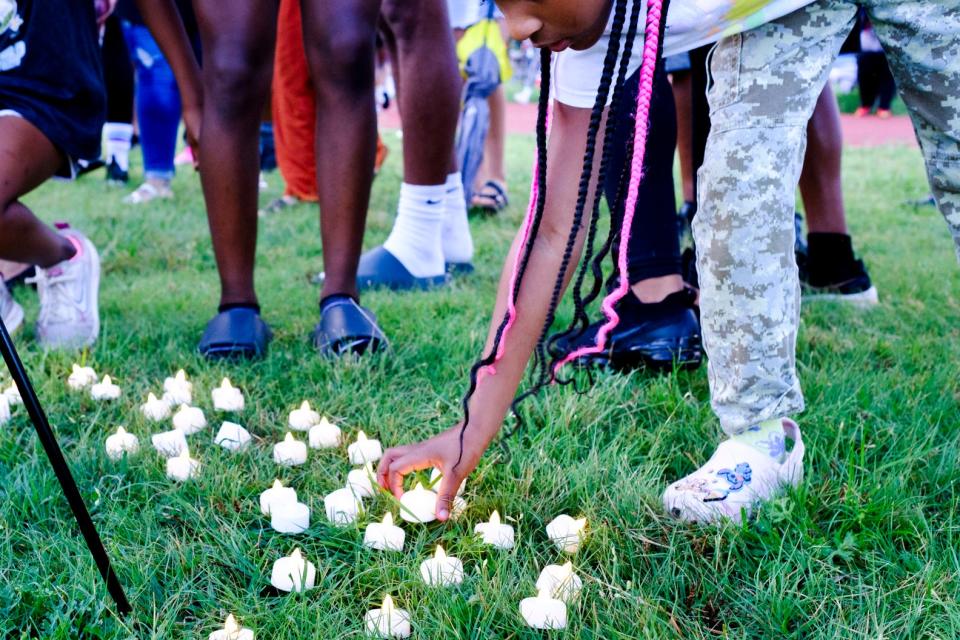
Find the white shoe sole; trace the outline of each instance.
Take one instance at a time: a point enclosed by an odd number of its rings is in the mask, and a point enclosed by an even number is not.
[[[12,335],[18,331],[24,320],[24,311],[22,307],[14,301],[6,317],[2,318],[9,334]]]
[[[877,288],[872,286],[870,289],[856,294],[821,294],[817,293],[805,294],[801,297],[804,302],[826,301],[831,301],[848,303],[860,307],[871,307],[879,304],[879,298]]]

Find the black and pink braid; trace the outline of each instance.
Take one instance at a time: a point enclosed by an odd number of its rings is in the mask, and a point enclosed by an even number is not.
[[[603,277],[598,263],[618,238],[619,242],[617,271],[626,274],[627,249],[639,192],[648,127],[654,75],[659,56],[668,0],[648,0],[643,55],[641,65],[635,129],[628,168],[623,182],[628,185],[624,213],[619,228],[612,226],[610,236],[599,254],[592,262],[589,258],[598,225],[600,188],[598,183],[589,224],[587,255],[575,285],[575,317],[571,327],[587,325],[585,306],[600,293],[597,282]],[[518,396],[512,407],[519,424],[518,403],[536,393],[552,381],[563,365],[579,357],[604,350],[607,337],[620,321],[614,307],[626,294],[630,286],[625,277],[620,278],[619,286],[605,298],[602,305],[607,321],[598,334],[597,343],[592,347],[577,350],[551,366],[547,366],[546,339],[552,325],[583,218],[593,170],[596,142],[618,58],[628,0],[617,0],[610,36],[611,46],[606,55],[597,98],[591,116],[575,214],[545,322],[536,347],[532,388]],[[484,373],[495,373],[495,365],[503,356],[508,335],[518,316],[516,302],[543,215],[546,191],[547,131],[549,118],[551,57],[549,51],[541,50],[541,92],[538,108],[537,133],[537,157],[531,189],[531,197],[521,236],[521,249],[517,254],[510,280],[506,313],[497,330],[489,353],[471,367],[469,388],[462,402],[464,418],[460,433],[461,455],[464,434],[470,420],[469,403]],[[585,302],[579,291],[585,279],[586,265],[592,263],[595,280],[593,290]],[[639,0],[633,0],[633,8],[628,35],[635,36],[639,19]],[[600,171],[607,172],[606,156],[612,142],[610,126],[605,134]],[[625,83],[626,61],[620,67],[614,94],[615,99]],[[634,37],[630,37],[624,46],[624,60],[629,61]]]

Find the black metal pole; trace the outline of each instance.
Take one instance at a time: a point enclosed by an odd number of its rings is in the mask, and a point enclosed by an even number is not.
[[[92,556],[121,615],[125,615],[133,610],[115,573],[100,537],[91,518],[33,387],[29,379],[5,325],[0,318],[0,350],[7,367],[18,389],[45,451]]]

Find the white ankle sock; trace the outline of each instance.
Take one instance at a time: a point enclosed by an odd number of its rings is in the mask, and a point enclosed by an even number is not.
[[[445,271],[444,257],[441,236],[446,210],[446,185],[421,186],[402,183],[397,217],[390,235],[383,246],[392,254],[416,277],[432,277],[442,275]]]
[[[444,258],[447,263],[469,263],[473,260],[474,246],[470,230],[461,172],[456,172],[448,176],[446,184],[446,196],[445,203],[446,213],[442,233],[442,243]]]
[[[131,124],[123,123],[111,123],[109,122],[104,125],[103,131],[106,138],[106,160],[109,165],[110,160],[115,160],[122,171],[129,171],[129,155],[134,128]]]

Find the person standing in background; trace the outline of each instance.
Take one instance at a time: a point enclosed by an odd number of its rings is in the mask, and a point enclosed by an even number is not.
[[[135,105],[144,165],[144,182],[124,199],[126,204],[139,205],[158,199],[171,199],[174,195],[171,185],[175,172],[174,160],[182,114],[180,96],[173,71],[143,20],[133,0],[120,0],[115,14],[122,20],[129,53],[134,65],[136,82]],[[197,43],[197,27],[190,0],[177,0],[177,6],[191,41]]]
[[[891,71],[881,44],[869,20],[861,15],[862,25],[859,38],[861,51],[858,57],[858,81],[861,105],[855,112],[855,117],[863,117],[871,114],[876,106],[876,114],[879,118],[886,119],[892,116],[891,106],[896,93],[896,82]]]
[[[507,39],[503,30],[503,16],[492,2],[481,0],[447,0],[461,71],[465,67],[467,60],[476,48],[485,46],[494,52],[500,64],[500,83],[487,99],[489,107],[489,128],[484,143],[483,158],[470,192],[474,193],[470,203],[471,207],[494,213],[500,212],[509,205],[505,165],[506,109],[507,105],[505,87],[513,73],[507,50]]]
[[[125,39],[122,21],[117,15],[111,15],[107,20],[103,29],[101,49],[107,100],[107,121],[104,127],[105,148],[104,153],[104,163],[106,167],[106,180],[109,185],[124,186],[129,180],[129,158],[134,132],[133,119],[134,97],[134,71]]]

